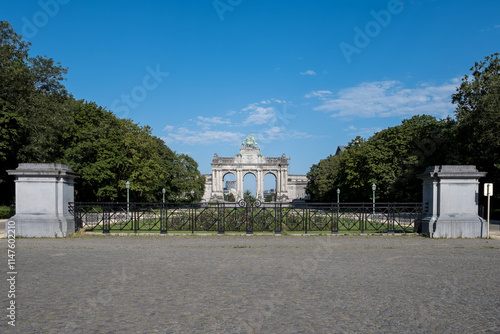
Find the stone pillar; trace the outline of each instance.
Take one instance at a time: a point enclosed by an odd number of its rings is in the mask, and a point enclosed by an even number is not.
[[[15,222],[16,235],[26,237],[65,237],[69,234],[75,232],[75,226],[73,214],[70,213],[68,207],[69,203],[74,201],[74,179],[79,176],[68,166],[60,164],[43,164],[21,163],[16,170],[7,170],[8,174],[16,177],[15,185],[16,207],[16,215],[10,219]]]
[[[263,194],[264,183],[263,174],[262,170],[258,170],[257,173],[256,182],[257,180],[256,191],[256,198],[262,200],[264,199]]]
[[[236,199],[238,200],[242,198],[243,196],[243,173],[241,169],[237,169],[236,176],[236,193],[237,191]]]
[[[484,177],[487,172],[479,172],[474,166],[466,165],[443,165],[427,167],[426,172],[418,176],[423,180],[423,199],[424,211],[422,223],[422,233],[427,234],[432,238],[470,238],[487,237],[487,231],[486,222],[478,216],[479,182],[479,178]]]

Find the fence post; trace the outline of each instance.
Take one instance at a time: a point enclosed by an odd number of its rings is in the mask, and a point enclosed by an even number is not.
[[[392,207],[391,208],[391,203],[388,203],[389,218],[387,234],[394,234],[395,232],[395,226],[396,208],[396,203],[392,203]],[[392,227],[391,229],[391,225],[392,223]],[[391,214],[392,212],[392,216]]]
[[[161,205],[161,209],[160,228],[160,234],[168,234],[167,219],[167,206],[165,202],[162,202]]]
[[[338,233],[338,229],[339,211],[339,204],[338,201],[336,207],[337,207],[336,218],[335,220],[333,216],[334,215],[333,208],[333,202],[332,205],[332,210],[331,208],[332,214],[332,219],[331,230],[331,234],[336,234]]]
[[[368,214],[368,211],[369,210],[365,209],[365,203],[362,203],[362,219],[360,223],[360,232],[363,233]]]
[[[103,234],[109,234],[110,232],[111,224],[110,209],[110,205],[106,203],[102,206],[103,214]]]
[[[198,211],[192,204],[189,206],[188,213],[190,209],[192,212],[192,215],[189,216],[193,218],[191,220],[190,218],[191,226],[191,230],[192,234],[194,234],[196,222],[197,220],[197,211]]]
[[[253,234],[253,209],[252,211],[253,206],[249,205],[248,201],[245,206],[245,215],[247,219],[246,224],[246,234]],[[248,211],[251,210],[250,212]]]
[[[307,207],[304,206],[302,210],[303,210],[303,214],[302,214],[304,222],[304,226],[305,234],[309,233],[308,232],[307,226],[308,222],[308,217],[310,212]]]
[[[218,234],[224,234],[225,232],[225,213],[226,211],[225,206],[225,202],[223,202],[222,205],[222,217],[221,219],[220,208],[220,203],[218,203]]]

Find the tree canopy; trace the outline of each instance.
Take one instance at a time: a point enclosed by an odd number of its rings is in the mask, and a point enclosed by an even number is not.
[[[448,126],[448,121],[438,121],[433,116],[421,115],[403,121],[401,125],[380,131],[367,140],[357,137],[349,143],[345,151],[338,155],[329,157],[312,166],[308,176],[307,192],[313,201],[335,201],[337,189],[340,189],[342,201],[363,201],[371,199],[372,194],[371,185],[376,183],[377,187],[376,197],[380,200],[389,201],[418,201],[422,191],[416,175],[424,171],[426,166],[438,160],[442,153],[440,147],[446,139],[444,134]]]
[[[76,182],[76,201],[124,201],[126,194],[125,182],[129,180],[131,200],[144,201],[161,201],[163,187],[168,201],[200,201],[204,191],[204,177],[199,173],[197,164],[190,156],[175,153],[167,147],[161,139],[153,136],[151,127],[135,124],[131,119],[121,119],[93,102],[74,99],[63,84],[67,70],[50,58],[29,55],[30,44],[22,39],[6,21],[0,21],[0,186],[7,191],[2,191],[0,202],[9,203],[13,198],[13,180],[7,176],[6,170],[15,169],[20,162],[47,163],[65,163],[82,176]]]
[[[465,75],[456,94],[452,94],[452,100],[457,106],[455,113],[457,121],[456,134],[460,144],[458,154],[462,163],[475,165],[481,170],[489,172],[485,180],[496,183],[500,182],[500,66],[499,53],[496,53],[475,64],[470,70],[472,72],[471,76]]]

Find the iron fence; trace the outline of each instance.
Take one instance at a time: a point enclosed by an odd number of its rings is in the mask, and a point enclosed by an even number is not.
[[[249,234],[256,232],[287,233],[333,233],[412,233],[417,231],[422,214],[422,203],[377,203],[374,208],[372,203],[324,203],[320,204],[304,203],[284,203],[280,202],[262,203],[258,201],[251,203],[241,201],[237,203],[205,203],[191,204],[153,203],[70,203],[70,209],[74,215],[76,228],[106,233],[117,232],[153,232],[162,234],[179,232],[184,233],[207,232],[222,234],[226,232],[239,232]]]

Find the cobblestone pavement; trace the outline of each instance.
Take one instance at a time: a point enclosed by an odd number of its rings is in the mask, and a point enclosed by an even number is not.
[[[500,240],[470,239],[432,239],[414,236],[135,236],[125,237],[99,236],[59,239],[16,239],[16,327],[7,325],[7,239],[0,240],[2,276],[0,287],[2,317],[0,333],[29,333],[500,333]]]

